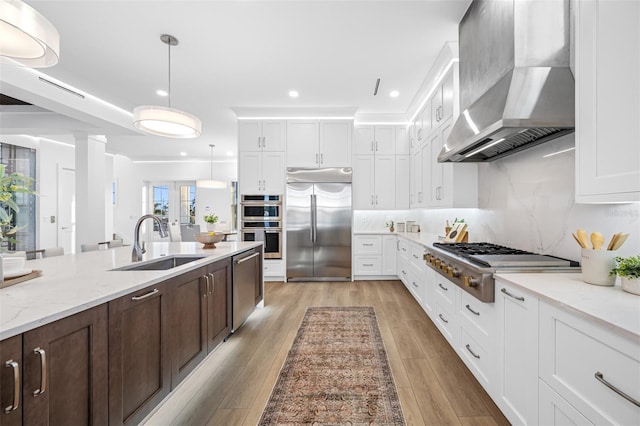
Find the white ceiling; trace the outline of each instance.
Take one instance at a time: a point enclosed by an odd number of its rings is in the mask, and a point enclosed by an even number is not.
[[[134,159],[185,159],[178,154],[187,151],[187,158],[209,158],[209,143],[216,143],[216,158],[222,159],[227,151],[236,155],[236,117],[230,107],[355,107],[359,113],[405,113],[445,41],[457,40],[457,25],[472,0],[372,1],[330,1],[308,0],[272,1],[162,1],[26,0],[29,4],[49,19],[61,34],[61,61],[54,67],[39,71],[129,111],[141,104],[166,105],[167,99],[155,95],[156,90],[167,86],[167,46],[158,39],[163,32],[178,37],[179,45],[171,49],[172,106],[199,116],[204,124],[202,137],[192,140],[179,140],[150,136],[115,136],[108,138],[107,151],[126,155]],[[299,91],[300,97],[292,100],[287,94],[292,89]],[[376,78],[381,79],[378,95],[373,97]],[[400,96],[394,99],[389,96],[390,90],[399,90]]]

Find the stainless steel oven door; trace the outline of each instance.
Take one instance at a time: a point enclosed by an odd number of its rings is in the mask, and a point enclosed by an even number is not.
[[[243,228],[241,231],[241,241],[262,241],[264,246],[264,258],[269,259],[282,259],[282,228]]]
[[[267,220],[281,220],[282,214],[282,204],[253,204],[255,203],[246,204],[242,203],[241,206],[241,220],[252,220],[256,221]]]

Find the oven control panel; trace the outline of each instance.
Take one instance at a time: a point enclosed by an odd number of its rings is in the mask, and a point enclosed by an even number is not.
[[[484,273],[476,269],[445,255],[427,250],[423,257],[427,265],[446,278],[481,301],[489,303],[494,302],[494,283],[493,274],[489,273]]]

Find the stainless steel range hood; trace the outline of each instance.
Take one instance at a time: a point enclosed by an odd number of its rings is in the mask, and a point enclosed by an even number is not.
[[[460,114],[438,158],[438,162],[476,162],[491,161],[558,137],[573,132],[575,119],[574,79],[570,69],[569,0],[474,0],[459,25],[460,73]]]

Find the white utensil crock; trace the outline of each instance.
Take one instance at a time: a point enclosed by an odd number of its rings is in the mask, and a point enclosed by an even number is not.
[[[610,275],[611,270],[616,266],[615,258],[617,254],[617,251],[607,250],[600,250],[582,249],[581,259],[582,277],[584,282],[591,284],[605,286],[614,286],[616,275]]]

